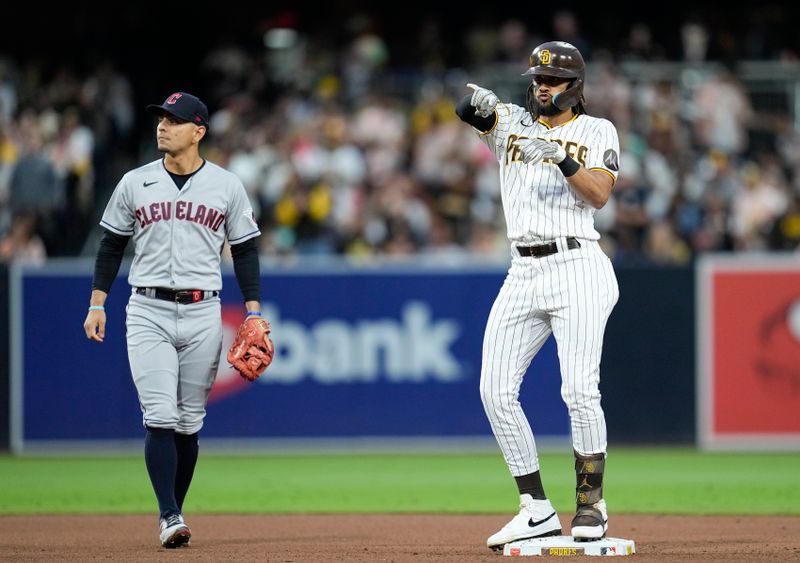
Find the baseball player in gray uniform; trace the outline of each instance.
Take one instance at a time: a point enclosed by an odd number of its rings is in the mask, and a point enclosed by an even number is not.
[[[182,509],[198,456],[198,433],[202,427],[208,395],[216,376],[222,344],[222,326],[219,294],[222,288],[220,268],[221,253],[226,238],[231,246],[235,273],[245,301],[246,315],[260,315],[259,264],[255,239],[260,233],[243,185],[235,175],[201,157],[198,146],[208,131],[208,110],[203,102],[191,94],[179,92],[170,95],[162,105],[149,105],[147,110],[157,115],[156,142],[164,157],[128,172],[122,178],[110,198],[100,224],[105,229],[96,260],[89,310],[84,325],[87,338],[99,342],[104,341],[106,320],[104,304],[119,268],[128,239],[133,239],[134,255],[128,278],[132,291],[126,310],[127,344],[130,367],[143,415],[146,466],[160,508],[160,543],[169,548],[186,545],[192,535],[183,518]]]
[[[521,382],[532,360],[551,333],[555,335],[562,376],[561,394],[568,408],[575,459],[577,510],[570,529],[574,540],[596,540],[605,536],[609,520],[601,489],[606,455],[606,428],[598,388],[602,343],[606,322],[618,298],[618,286],[611,263],[598,245],[599,235],[593,224],[593,212],[606,204],[617,177],[619,146],[616,129],[608,120],[587,116],[583,94],[585,63],[577,48],[565,42],[548,42],[534,48],[526,74],[532,77],[525,107],[500,102],[494,92],[469,83],[474,92],[462,99],[457,108],[458,116],[477,130],[499,162],[502,198],[512,259],[510,270],[489,314],[484,340],[480,391],[487,417],[520,493],[520,512],[486,543],[496,550],[515,540],[561,534],[561,523],[543,488],[533,433],[518,399]]]

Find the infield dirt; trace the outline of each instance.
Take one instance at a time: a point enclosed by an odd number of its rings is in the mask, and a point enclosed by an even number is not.
[[[61,561],[170,562],[179,561],[360,562],[475,562],[505,560],[501,553],[492,552],[485,547],[485,538],[504,525],[511,515],[374,515],[187,515],[186,520],[194,533],[189,547],[172,550],[163,549],[158,542],[157,524],[155,516],[127,515],[87,516],[0,516],[0,561]],[[634,561],[800,561],[800,517],[758,516],[652,516],[611,514],[609,536],[635,540],[637,549]],[[570,514],[561,514],[562,524],[569,524]]]

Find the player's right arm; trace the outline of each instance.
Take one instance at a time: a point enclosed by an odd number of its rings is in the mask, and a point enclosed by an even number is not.
[[[84,328],[87,338],[103,343],[105,333],[106,315],[104,305],[112,284],[118,273],[127,243],[130,237],[121,236],[106,230],[99,247],[96,259],[90,301],[90,307],[84,323]]]
[[[105,335],[106,314],[103,308],[112,284],[119,270],[126,246],[134,231],[135,215],[128,186],[124,176],[115,189],[106,207],[101,223],[105,230],[96,258],[89,309],[83,325],[87,338],[102,343]]]
[[[474,91],[464,97],[458,104],[455,111],[461,120],[469,124],[482,133],[488,133],[496,126],[498,118],[496,108],[499,102],[498,97],[490,90],[483,88],[471,83],[466,85]]]
[[[466,96],[458,103],[456,110],[457,115],[465,122],[471,125],[480,135],[482,141],[490,148],[497,159],[501,161],[506,151],[506,143],[513,124],[520,119],[520,111],[526,111],[513,104],[500,102],[498,98],[492,91],[473,84],[466,85],[473,89],[473,93]]]
[[[104,309],[94,309],[90,308],[84,322],[84,328],[87,338],[99,342],[103,342],[105,333],[106,317]],[[93,290],[90,299],[90,307],[103,307],[108,294],[99,290]]]

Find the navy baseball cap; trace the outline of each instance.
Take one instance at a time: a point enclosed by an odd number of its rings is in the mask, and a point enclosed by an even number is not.
[[[185,121],[208,128],[208,121],[209,119],[207,107],[200,99],[193,95],[183,92],[177,92],[172,94],[166,99],[162,105],[151,104],[146,107],[148,112],[158,115],[162,115],[166,113]]]

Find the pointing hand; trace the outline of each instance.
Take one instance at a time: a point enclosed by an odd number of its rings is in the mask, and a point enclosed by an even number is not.
[[[475,115],[485,118],[493,114],[497,105],[499,102],[497,95],[492,91],[469,82],[466,86],[474,90],[470,103],[475,109]]]

